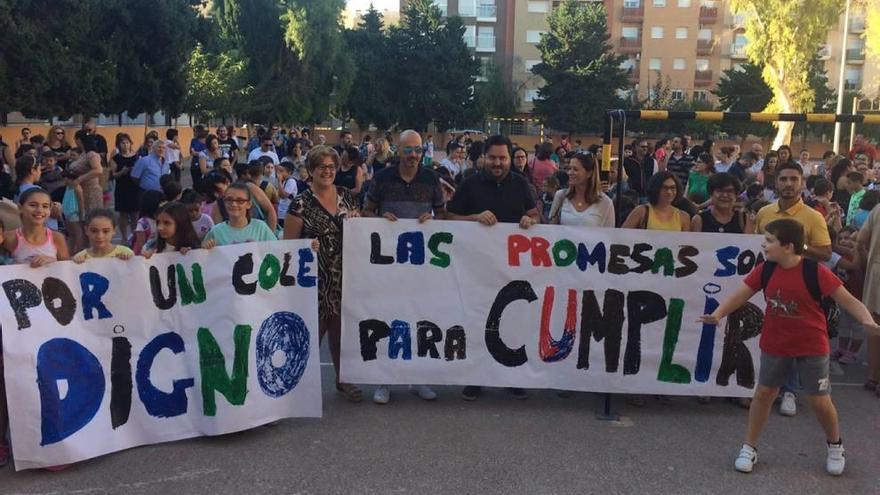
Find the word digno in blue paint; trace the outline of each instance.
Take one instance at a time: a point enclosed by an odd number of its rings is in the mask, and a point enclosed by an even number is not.
[[[84,345],[70,338],[58,337],[43,343],[37,351],[37,373],[41,407],[41,446],[62,441],[83,428],[94,419],[106,395],[105,363]],[[187,414],[188,408],[186,389],[195,386],[192,377],[173,380],[171,392],[165,392],[152,385],[151,374],[155,358],[164,348],[177,355],[187,351],[183,338],[175,331],[154,336],[138,354],[134,373],[132,369],[132,345],[125,336],[113,337],[110,364],[110,406],[111,426],[115,429],[127,423],[132,403],[132,392],[136,385],[138,396],[148,414],[159,419]],[[258,384],[265,395],[275,398],[288,394],[297,386],[307,367],[310,353],[309,330],[300,315],[289,312],[276,312],[262,322],[256,337],[255,356]],[[205,416],[216,416],[216,392],[222,394],[231,405],[243,406],[248,390],[248,354],[251,347],[251,325],[235,325],[232,374],[227,373],[226,358],[209,328],[199,328],[196,334],[203,410]],[[2,287],[13,311],[20,331],[31,327],[28,311],[42,304],[61,326],[69,325],[76,313],[78,302],[70,288],[60,279],[48,277],[39,285],[23,278],[4,281]],[[111,287],[108,279],[96,273],[88,272],[80,274],[81,296],[79,302],[85,320],[112,318],[112,312],[101,299]],[[188,280],[182,267],[173,268],[183,304],[205,302],[200,269],[195,263],[191,269],[192,279]],[[67,381],[67,392],[63,397],[57,385],[62,380]],[[158,281],[151,272],[151,286]],[[173,278],[169,277],[169,287],[175,285]],[[283,354],[283,364],[278,357]]]

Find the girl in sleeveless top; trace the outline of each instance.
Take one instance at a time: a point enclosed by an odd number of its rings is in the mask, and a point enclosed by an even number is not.
[[[663,171],[652,176],[647,185],[648,204],[639,206],[632,211],[623,224],[622,228],[631,228],[651,230],[673,231],[682,232],[690,230],[690,218],[687,213],[672,205],[682,196],[683,190],[679,182],[671,172]]]
[[[37,186],[23,192],[19,198],[19,208],[21,219],[21,227],[12,232],[3,232],[3,247],[12,257],[15,263],[26,263],[35,268],[49,264],[56,261],[69,259],[68,249],[63,235],[48,228],[46,222],[50,215],[52,203],[49,193]],[[7,423],[7,412],[2,353],[2,345],[0,345],[0,466],[7,464],[9,457],[9,448],[6,443]],[[63,468],[66,466],[59,466],[53,469]]]
[[[45,223],[49,217],[52,203],[48,192],[40,188],[27,189],[19,198],[22,227],[4,234],[4,248],[9,252],[16,263],[26,263],[34,267],[42,266],[56,261],[69,259],[69,253],[65,239],[63,235],[48,228]]]

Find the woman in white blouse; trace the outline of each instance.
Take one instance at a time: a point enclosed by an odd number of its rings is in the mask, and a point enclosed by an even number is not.
[[[584,152],[578,152],[571,158],[569,172],[569,188],[558,190],[555,196],[550,214],[551,224],[574,226],[603,227],[611,228],[615,227],[615,214],[612,200],[601,191],[597,162],[594,155]]]

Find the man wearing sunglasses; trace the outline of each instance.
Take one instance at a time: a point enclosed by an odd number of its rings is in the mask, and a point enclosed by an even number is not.
[[[404,130],[399,137],[400,144],[398,148],[399,164],[386,167],[374,175],[361,216],[368,217],[381,216],[391,221],[395,221],[399,218],[418,219],[421,223],[433,218],[446,218],[445,202],[442,188],[437,174],[428,168],[420,166],[423,152],[422,138],[415,130]],[[376,389],[372,399],[378,404],[386,404],[390,401],[391,393],[388,386],[382,385]],[[436,393],[426,385],[414,385],[410,387],[422,400],[432,400],[436,398]]]

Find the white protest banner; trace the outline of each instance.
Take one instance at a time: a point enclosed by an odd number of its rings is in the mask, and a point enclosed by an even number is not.
[[[757,342],[764,313],[759,297],[716,327],[697,322],[698,316],[711,311],[741,283],[741,279],[762,259],[759,236],[540,226],[524,230],[506,223],[488,227],[472,222],[430,221],[420,226],[414,221],[391,222],[384,219],[359,219],[345,223],[343,295],[342,380],[353,383],[474,385],[561,389],[581,391],[716,396],[751,396],[758,360]]]
[[[22,265],[0,268],[0,312],[11,435],[16,470],[70,463],[135,446],[243,430],[287,417],[321,417],[321,403],[317,316],[317,263],[308,241],[279,241],[245,244],[144,258],[91,260],[81,265],[63,261],[35,269]]]

